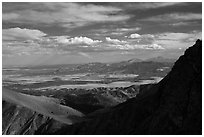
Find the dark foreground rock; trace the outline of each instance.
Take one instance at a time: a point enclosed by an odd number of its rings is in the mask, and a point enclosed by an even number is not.
[[[111,109],[104,112],[100,112],[89,116],[91,120],[69,126],[66,126],[59,130],[54,133],[57,134],[202,134],[202,41],[197,40],[196,44],[185,51],[185,54],[180,57],[176,62],[170,73],[160,82],[154,86],[150,87],[149,89],[145,89],[135,98],[131,99],[126,102],[119,105]],[[41,132],[37,131],[36,134],[50,134],[44,130]]]

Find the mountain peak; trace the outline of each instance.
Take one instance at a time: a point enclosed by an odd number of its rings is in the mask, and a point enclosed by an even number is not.
[[[142,60],[137,58],[133,58],[127,61],[128,62],[132,63],[135,62],[141,62]]]
[[[200,43],[201,45],[202,41],[203,40],[198,39],[197,39],[196,43]]]
[[[202,69],[202,41],[198,39],[195,44],[191,47],[190,47],[185,51],[184,55],[179,58],[179,59],[175,64],[175,65],[183,61],[185,61],[189,63],[193,68],[196,71],[201,71]]]
[[[156,57],[150,58],[145,61],[161,62],[174,62],[177,60],[173,58],[168,58],[160,56],[158,56]]]

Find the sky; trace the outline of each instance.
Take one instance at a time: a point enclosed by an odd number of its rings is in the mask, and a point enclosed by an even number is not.
[[[187,3],[183,2],[161,2],[153,3],[147,2],[143,3],[139,2],[95,2],[91,3],[87,2],[67,3],[52,2],[28,3],[2,2],[2,53],[3,67],[10,66],[50,65],[59,64],[73,64],[93,62],[117,62],[134,58],[143,59],[153,58],[159,56],[166,58],[178,58],[186,49],[194,44],[196,40],[202,38],[202,2]]]

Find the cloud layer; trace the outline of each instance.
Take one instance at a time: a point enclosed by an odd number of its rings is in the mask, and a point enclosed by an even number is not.
[[[70,28],[82,26],[87,25],[94,22],[106,22],[121,21],[129,19],[131,17],[128,15],[123,15],[117,14],[123,10],[117,7],[96,5],[90,4],[84,5],[77,3],[29,3],[28,6],[31,9],[24,8],[20,9],[17,5],[13,10],[18,9],[14,12],[10,11],[3,12],[2,17],[3,21],[17,23],[21,23],[34,24],[38,23],[42,24],[46,24],[51,25],[49,24],[57,23],[61,25],[63,27]],[[39,6],[39,9],[35,8]],[[3,11],[5,11],[4,8]]]
[[[150,17],[143,19],[140,20],[144,21],[159,22],[169,22],[178,21],[182,21],[197,20],[202,20],[202,14],[200,13],[171,13],[169,14],[158,15],[156,16]]]
[[[3,55],[15,53],[17,51],[22,54],[32,54],[36,53],[45,54],[60,53],[81,52],[79,53],[88,52],[101,52],[105,51],[124,50],[135,50],[139,49],[154,50],[159,50],[177,48],[183,48],[197,39],[202,37],[202,33],[195,31],[187,33],[179,33],[169,32],[153,34],[142,34],[134,33],[125,38],[125,37],[121,40],[109,37],[104,37],[105,40],[99,39],[93,39],[88,37],[82,36],[71,37],[69,36],[48,36],[43,32],[39,30],[24,29],[18,28],[11,28],[9,29],[3,29]]]
[[[2,7],[2,37],[3,41],[2,46],[2,51],[3,57],[7,57],[11,59],[11,62],[18,62],[16,58],[19,58],[19,63],[22,59],[26,58],[27,62],[43,60],[46,62],[50,59],[50,63],[55,62],[66,62],[68,58],[72,63],[76,60],[83,63],[84,59],[95,61],[101,61],[101,58],[108,61],[114,58],[118,61],[124,58],[129,59],[131,53],[131,57],[137,57],[137,56],[146,58],[158,55],[163,52],[173,55],[180,55],[183,50],[194,43],[196,39],[201,38],[202,20],[202,3],[168,2],[120,2],[114,3],[110,2],[100,3],[93,3],[89,2],[83,3],[51,3],[44,2],[40,3],[11,3],[3,2]]]

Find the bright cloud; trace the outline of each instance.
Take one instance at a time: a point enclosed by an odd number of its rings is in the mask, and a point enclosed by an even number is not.
[[[46,36],[46,34],[39,30],[26,29],[25,27],[24,29],[18,28],[11,28],[9,29],[3,29],[2,32],[3,40],[20,40],[18,39],[25,40],[29,40],[38,39],[44,36]]]
[[[128,37],[131,38],[140,38],[142,36],[140,34],[134,33],[136,34],[132,34]]]
[[[111,39],[110,37],[106,37],[106,41],[112,43],[118,44],[121,43],[128,43],[126,41],[115,39]]]
[[[122,44],[124,45],[121,44],[109,45],[111,47],[122,50],[135,50],[139,49],[154,50],[163,50],[164,49],[161,45],[155,44],[145,44],[147,45],[139,44],[135,44],[131,43],[133,44]]]
[[[81,37],[76,37],[68,39],[67,39],[66,43],[69,44],[88,44],[89,45],[99,43],[103,41],[97,40],[92,40],[91,38],[85,37],[79,36]]]
[[[161,45],[157,44],[151,44],[149,45],[143,45],[142,47],[145,49],[164,49]]]
[[[132,28],[118,28],[117,31],[127,32],[134,31],[138,31],[142,29],[139,27],[134,27]]]

